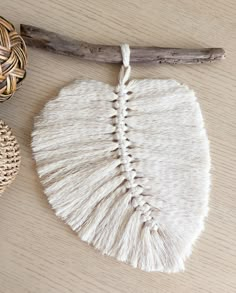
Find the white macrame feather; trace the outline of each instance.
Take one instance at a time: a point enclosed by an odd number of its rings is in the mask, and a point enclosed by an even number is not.
[[[56,213],[60,217],[76,231],[82,240],[87,242],[104,253],[146,271],[178,272],[184,269],[184,261],[190,254],[194,242],[203,228],[203,222],[208,210],[208,197],[210,181],[209,170],[210,166],[209,147],[200,109],[193,91],[173,80],[132,80],[127,84],[130,68],[126,61],[123,67],[118,88],[96,81],[77,81],[61,90],[57,98],[48,102],[36,121],[33,133],[32,147],[39,175],[49,201]]]

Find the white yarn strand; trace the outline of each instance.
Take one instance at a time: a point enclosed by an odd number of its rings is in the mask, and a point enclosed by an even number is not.
[[[119,75],[119,82],[116,88],[116,92],[120,95],[118,96],[125,96],[127,92],[126,89],[126,84],[129,79],[131,71],[131,67],[129,63],[130,61],[130,49],[128,44],[122,44],[121,47],[121,52],[123,61],[123,65],[121,67]]]
[[[35,122],[32,138],[32,147],[40,178],[49,201],[58,216],[64,220],[81,238],[105,254],[115,257],[119,260],[146,271],[176,272],[184,270],[185,259],[191,254],[192,246],[202,230],[208,209],[208,197],[210,181],[209,171],[210,165],[209,146],[200,109],[193,91],[173,80],[135,80],[129,81],[131,70],[129,62],[130,50],[128,45],[124,43],[121,47],[123,61],[118,80],[118,85],[114,87],[97,81],[77,81],[61,90],[57,98],[49,101]]]

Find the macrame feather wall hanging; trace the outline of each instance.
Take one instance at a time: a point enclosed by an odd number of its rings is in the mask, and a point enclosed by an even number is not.
[[[183,270],[185,259],[191,254],[192,246],[203,228],[203,222],[208,210],[208,197],[210,180],[209,171],[210,166],[209,145],[199,105],[192,90],[174,80],[145,79],[141,80],[130,80],[131,69],[130,62],[130,48],[126,44],[121,46],[122,63],[117,86],[113,86],[94,80],[79,80],[62,89],[56,98],[48,102],[36,120],[34,126],[32,146],[40,178],[49,201],[57,216],[64,220],[79,236],[82,240],[92,245],[103,253],[146,271],[177,272]],[[41,30],[22,25],[22,33],[28,45],[42,46],[42,42],[32,41],[42,36]],[[53,43],[47,33],[42,39],[47,41],[47,49],[53,50]],[[210,55],[209,62],[214,56],[217,60],[217,55]],[[116,51],[117,57],[121,53]]]

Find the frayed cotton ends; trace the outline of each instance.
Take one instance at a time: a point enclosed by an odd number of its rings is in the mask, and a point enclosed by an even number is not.
[[[114,87],[95,81],[78,81],[60,91],[59,96],[47,104],[35,122],[32,145],[39,175],[49,201],[58,216],[64,220],[85,241],[92,245],[103,253],[146,271],[176,272],[184,270],[184,261],[191,253],[192,246],[203,228],[203,219],[207,215],[210,178],[209,173],[210,163],[208,142],[199,106],[193,92],[186,87],[172,80],[134,80],[129,83],[121,95],[114,93]]]

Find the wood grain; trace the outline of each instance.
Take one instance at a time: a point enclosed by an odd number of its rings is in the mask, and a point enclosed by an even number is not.
[[[74,56],[84,60],[108,63],[122,63],[122,55],[120,46],[93,44],[82,41],[37,27],[25,24],[20,24],[20,33],[24,40],[27,46],[42,49],[59,54],[70,56]],[[143,63],[166,64],[194,64],[209,63],[215,61],[225,59],[225,52],[223,48],[208,48],[194,49],[178,48],[148,47],[139,46],[139,47],[130,46],[130,63]]]
[[[160,1],[123,0],[117,1],[93,0],[40,0],[11,1],[1,0],[1,14],[15,24],[18,30],[20,22],[30,24],[88,42],[115,45],[126,42],[134,46],[151,46],[191,48],[196,47],[224,47],[228,57],[223,61],[212,64],[192,65],[136,65],[132,66],[132,78],[173,78],[189,85],[197,94],[202,110],[211,144],[212,164],[212,189],[210,197],[210,211],[204,232],[197,243],[192,256],[187,262],[186,272],[172,275],[156,273],[146,273],[133,269],[110,258],[102,256],[80,240],[67,226],[57,219],[47,202],[37,178],[30,148],[30,136],[34,117],[42,108],[46,101],[55,96],[60,88],[74,79],[96,79],[116,85],[120,65],[114,65],[89,62],[34,49],[29,49],[29,63],[27,77],[22,87],[12,99],[0,105],[0,118],[4,120],[11,126],[21,145],[22,164],[21,171],[15,182],[0,198],[0,293],[91,293],[124,293],[232,293],[236,292],[236,203],[235,199],[236,177],[236,135],[235,131],[236,115],[236,88],[235,84],[236,68],[236,53],[235,22],[236,2],[232,0],[202,0]]]

